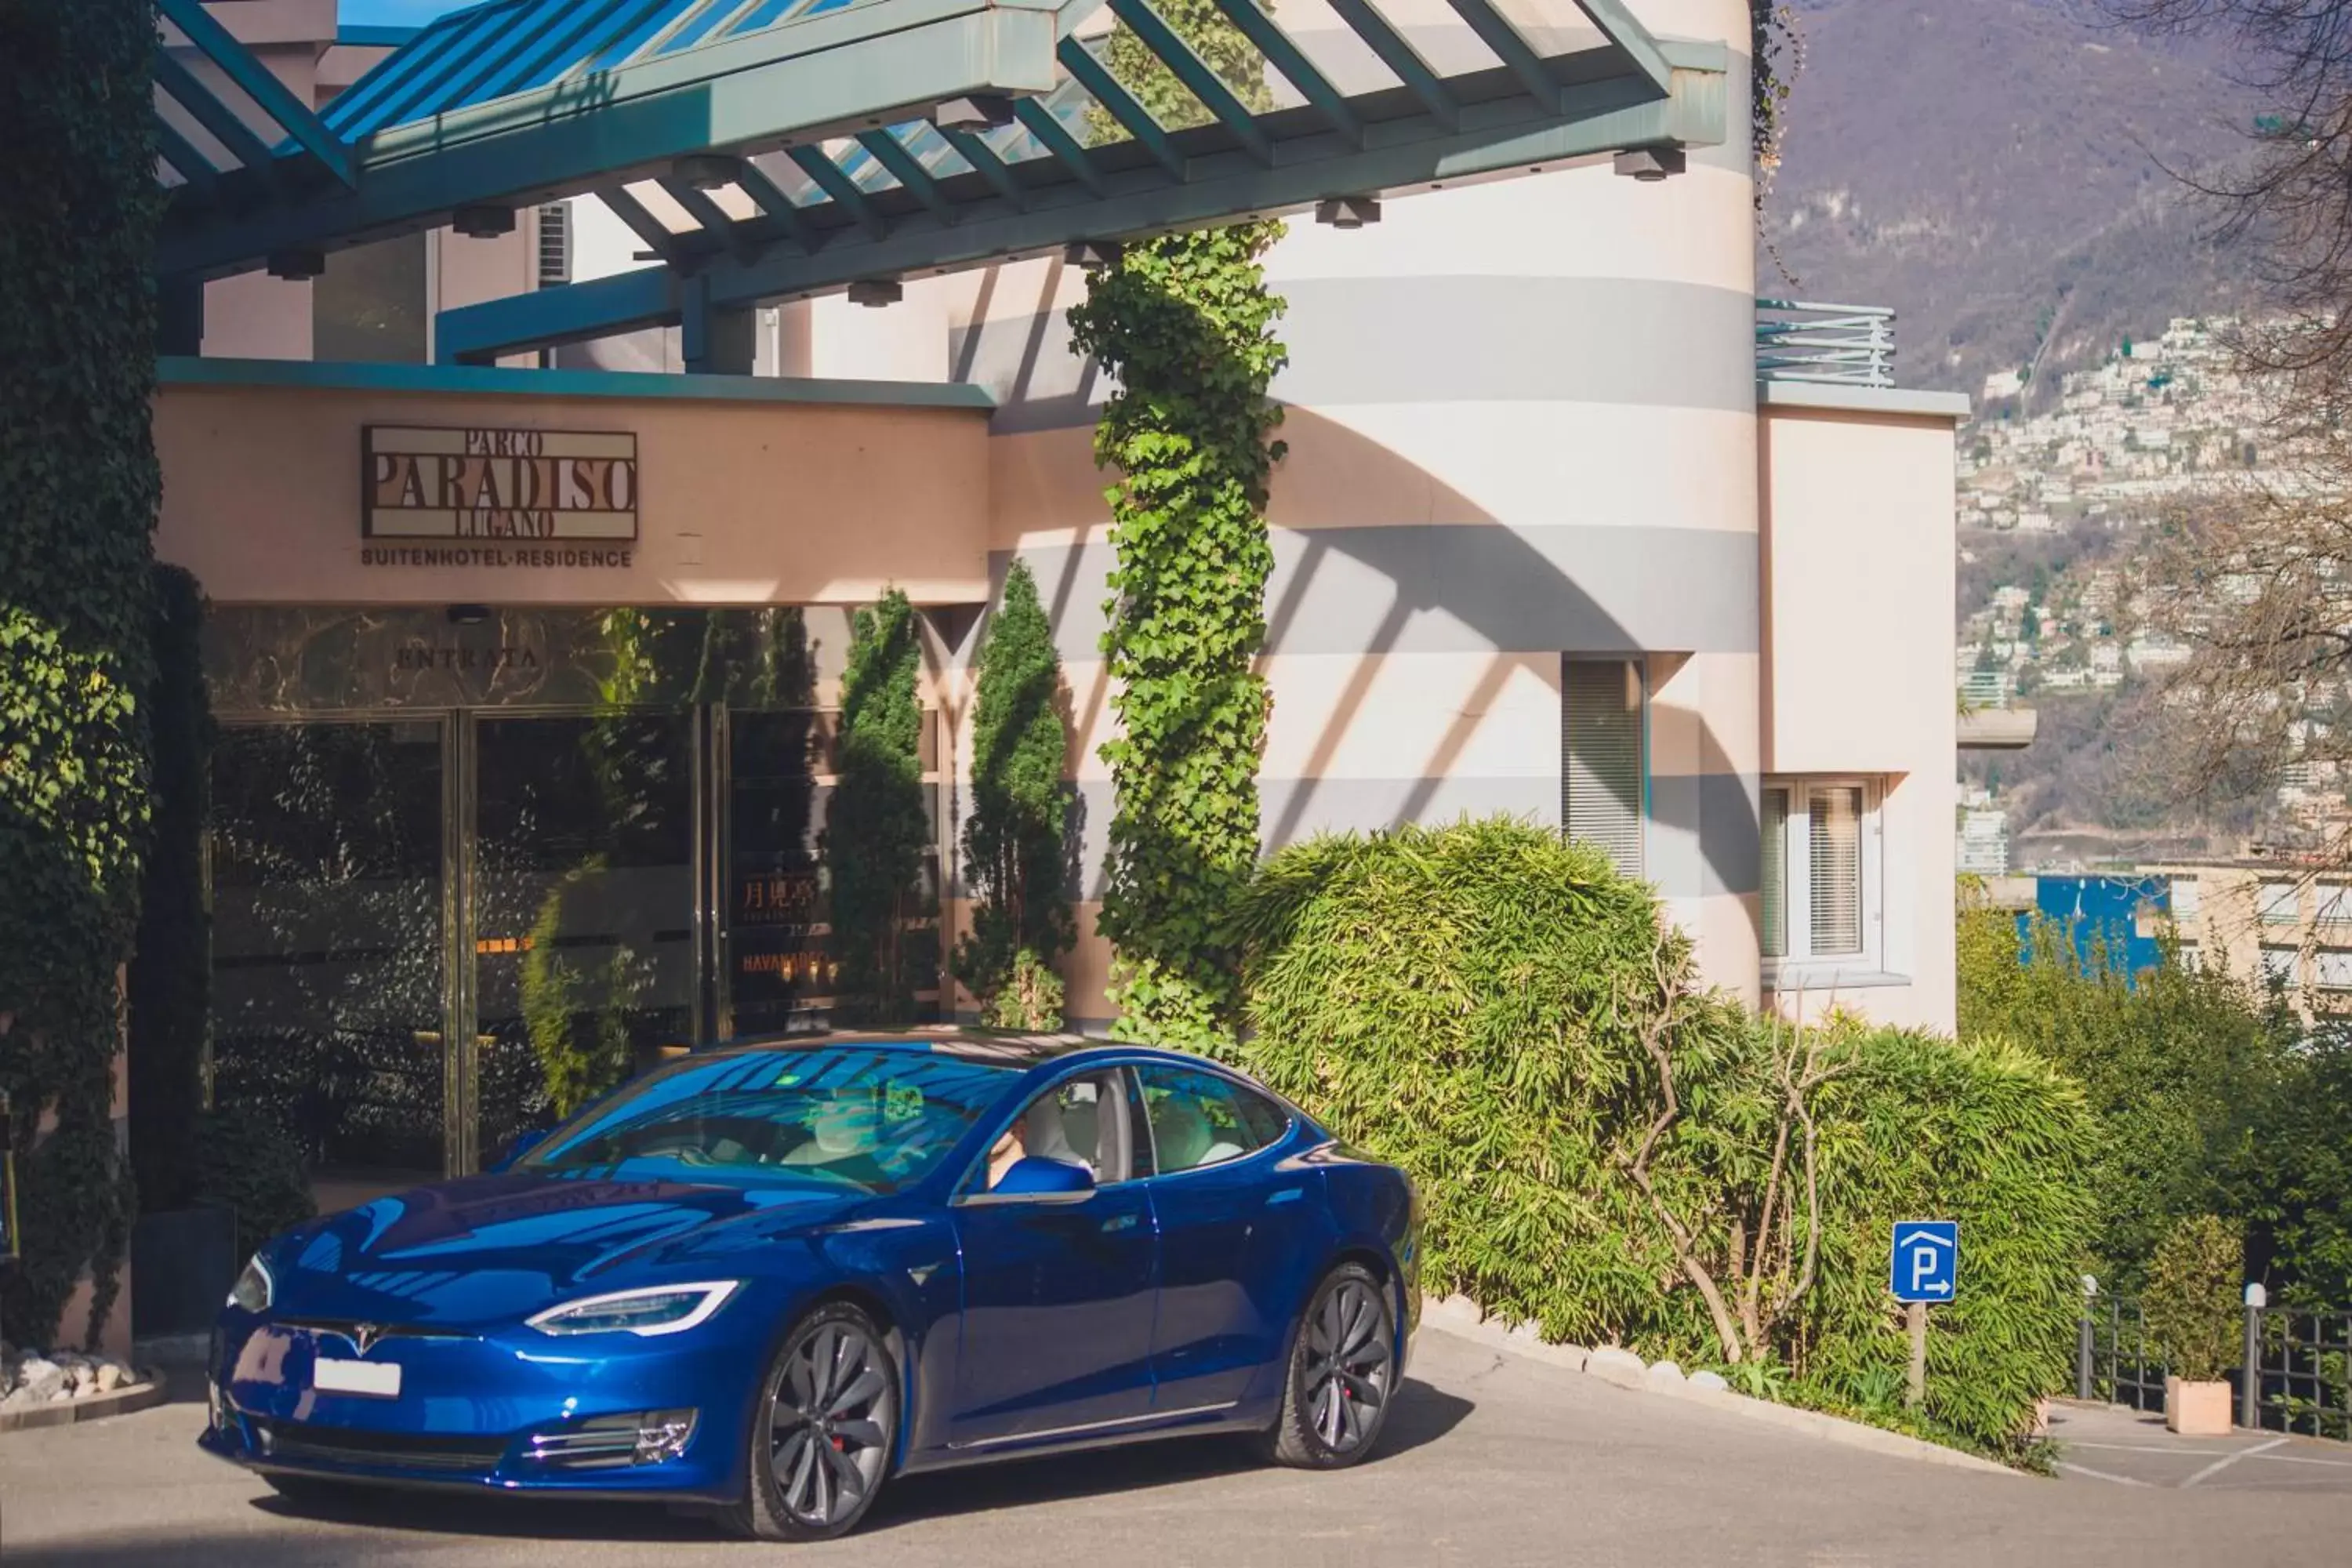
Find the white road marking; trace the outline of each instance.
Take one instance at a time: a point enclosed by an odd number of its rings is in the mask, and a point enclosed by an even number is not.
[[[2217,1460],[2195,1472],[2179,1484],[2183,1489],[2192,1487],[2247,1458],[2285,1446],[2291,1439],[2282,1436],[2239,1450]]]
[[[2116,1484],[2133,1487],[2150,1488],[2154,1483],[2134,1478],[2118,1475],[2061,1460],[2054,1468],[2059,1470]]]

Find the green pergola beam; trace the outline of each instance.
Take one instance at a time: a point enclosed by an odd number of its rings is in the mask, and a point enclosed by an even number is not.
[[[740,160],[734,183],[761,209],[764,223],[772,225],[795,243],[812,251],[818,243],[790,195],[748,157]]]
[[[796,146],[787,149],[787,155],[846,214],[869,235],[878,240],[887,235],[888,224],[869,200],[865,191],[817,146]]]
[[[218,170],[178,132],[159,120],[155,127],[160,154],[191,188],[208,199],[217,188]]]
[[[1673,68],[1657,38],[1633,15],[1622,0],[1574,0],[1580,10],[1615,45],[1625,52],[1641,72],[1663,91],[1669,86]]]
[[[1366,121],[1367,145],[1360,150],[1336,131],[1283,140],[1283,157],[1270,169],[1235,151],[1203,152],[1188,160],[1193,179],[1172,187],[1150,165],[1103,175],[1100,196],[1077,181],[1033,188],[1026,211],[993,197],[964,202],[952,226],[916,211],[877,238],[845,229],[816,256],[771,253],[752,263],[719,256],[702,262],[693,281],[710,308],[733,309],[827,292],[860,279],[945,269],[1056,251],[1073,239],[1134,239],[1229,220],[1238,215],[1297,212],[1328,195],[1396,193],[1602,155],[1633,146],[1720,144],[1730,122],[1722,49],[1678,46],[1670,94],[1662,98],[1639,75],[1626,74],[1565,86],[1558,110],[1548,110],[1519,95],[1463,104],[1461,127],[1449,130],[1426,117]],[[649,268],[440,313],[435,336],[441,360],[486,363],[499,355],[678,321],[685,282],[664,268]],[[1206,127],[1185,136],[1215,137]]]
[[[1270,166],[1274,161],[1273,147],[1250,110],[1206,62],[1143,0],[1108,0],[1113,12],[1148,48],[1151,50],[1228,132],[1260,163]]]
[[[627,226],[636,233],[653,253],[664,262],[674,265],[685,258],[678,236],[667,228],[642,203],[618,184],[594,194]]]
[[[1335,129],[1361,142],[1362,125],[1344,97],[1255,0],[1217,0],[1219,10],[1302,95],[1320,110]]]
[[[339,183],[349,188],[356,176],[347,147],[320,122],[318,116],[204,9],[199,0],[157,0],[158,10],[296,142],[320,162]]]
[[[1516,77],[1527,92],[1539,102],[1556,101],[1560,89],[1532,48],[1507,19],[1485,0],[1448,0],[1448,4],[1460,16],[1488,50]]]
[[[954,222],[955,213],[941,193],[938,183],[913,157],[887,127],[859,132],[856,140],[881,165],[929,211],[944,221]]]
[[[1101,171],[1097,169],[1083,147],[1079,146],[1051,111],[1033,100],[1023,100],[1015,103],[1015,115],[1020,123],[1087,192],[1099,198],[1108,193]]]
[[[163,47],[154,50],[153,68],[156,83],[220,144],[240,165],[268,176],[277,160],[269,145]]]
[[[1026,210],[1028,204],[1027,192],[1005,163],[980,138],[961,130],[940,127],[941,136],[990,185],[999,196],[1017,210]]]
[[[1181,183],[1185,177],[1184,164],[1157,121],[1108,71],[1095,56],[1076,39],[1066,39],[1056,53],[1065,68],[1161,168],[1172,179]]]
[[[461,205],[541,203],[665,174],[678,156],[801,145],[867,127],[928,118],[940,102],[978,96],[1024,97],[1053,90],[1056,11],[1012,0],[869,0],[835,12],[500,99],[379,132],[357,144],[361,185],[245,216],[215,219],[199,211],[170,215],[159,246],[159,272],[218,278],[253,268],[270,253],[294,248],[332,249],[443,224]]]
[[[1367,0],[1327,0],[1334,13],[1371,48],[1391,73],[1418,99],[1432,116],[1449,128],[1459,122],[1460,106],[1437,73]]]

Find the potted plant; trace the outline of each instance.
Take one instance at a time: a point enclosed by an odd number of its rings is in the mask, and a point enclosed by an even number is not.
[[[2233,1365],[2241,1346],[2240,1300],[2242,1271],[2242,1245],[2235,1230],[2212,1215],[2191,1215],[2178,1222],[2160,1242],[2153,1259],[2143,1304],[2147,1338],[2167,1363],[2166,1415],[2168,1429],[2186,1436],[2222,1436],[2231,1429],[2231,1387],[2223,1376]]]

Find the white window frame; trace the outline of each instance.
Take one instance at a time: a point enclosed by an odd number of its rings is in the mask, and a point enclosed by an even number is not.
[[[1781,860],[1787,900],[1782,929],[1787,953],[1762,955],[1763,978],[1769,990],[1790,991],[1819,984],[1826,986],[1885,973],[1883,781],[1865,775],[1793,775],[1765,777],[1761,788],[1789,792]],[[1860,789],[1862,796],[1861,854],[1861,952],[1823,955],[1811,952],[1811,792],[1835,788]]]

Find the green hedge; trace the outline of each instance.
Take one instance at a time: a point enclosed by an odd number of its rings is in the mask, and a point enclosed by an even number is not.
[[[1621,1344],[1696,1366],[1742,1360],[1744,1378],[1802,1400],[1894,1420],[1906,1351],[1901,1315],[1886,1291],[1888,1232],[1895,1220],[1932,1216],[1960,1220],[1967,1279],[1960,1302],[1937,1312],[1926,1428],[1979,1448],[2007,1449],[2027,1430],[2035,1400],[2063,1386],[2086,1225],[2093,1130],[2079,1090],[2055,1070],[2020,1050],[1843,1024],[1801,1037],[1689,984],[1687,942],[1664,924],[1651,891],[1615,874],[1604,854],[1533,825],[1487,821],[1314,840],[1277,854],[1244,903],[1239,922],[1249,951],[1247,1065],[1349,1141],[1411,1171],[1427,1205],[1424,1288],[1465,1293],[1506,1320],[1538,1320],[1551,1341]],[[1782,1183],[1798,1178],[1801,1128],[1780,1115],[1789,1061],[1811,1061],[1820,1209],[1813,1281],[1777,1315],[1769,1298],[1801,1280],[1811,1211],[1800,1202],[1782,1223],[1760,1226],[1778,1139],[1789,1134]],[[1688,1255],[1738,1312],[1740,1262],[1764,1230],[1782,1261],[1758,1278],[1754,1323],[1732,1355],[1682,1250],[1632,1174],[1647,1140],[1651,1185],[1692,1237]],[[1652,1041],[1668,1057],[1680,1115],[1668,1123]]]

